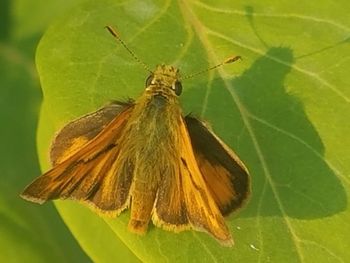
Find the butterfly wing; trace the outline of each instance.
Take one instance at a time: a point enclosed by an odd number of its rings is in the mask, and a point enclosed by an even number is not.
[[[170,172],[163,177],[159,189],[153,212],[153,223],[168,230],[179,231],[187,229],[194,229],[207,232],[213,236],[223,244],[229,246],[233,245],[233,241],[226,225],[223,217],[211,193],[197,164],[192,147],[190,137],[183,119],[182,120],[179,129],[178,149],[180,149],[178,161],[175,165],[171,165]]]
[[[248,171],[247,169],[234,152],[228,147],[212,132],[206,127],[204,123],[191,116],[186,116],[185,119],[197,163],[204,180],[210,192],[223,215],[227,215],[231,212],[240,208],[247,199],[250,193],[250,181]]]
[[[132,104],[127,105],[120,105],[116,108],[101,109],[100,112],[90,115],[85,119],[79,119],[67,125],[57,136],[53,144],[51,156],[55,165],[52,169],[36,179],[28,186],[25,189],[21,196],[30,201],[41,203],[53,199],[64,199],[68,198],[78,200],[86,203],[95,208],[97,212],[109,214],[113,216],[118,214],[128,206],[129,191],[132,180],[132,174],[133,164],[126,159],[121,159],[119,153],[123,138],[123,133],[133,108]],[[97,125],[92,123],[100,113],[111,112],[111,116],[106,118]],[[73,128],[79,127],[78,132],[72,135],[69,131],[68,127]]]
[[[125,109],[133,105],[133,103],[131,100],[127,102],[122,102],[116,101],[109,104],[96,111],[91,113],[72,121],[62,128],[56,135],[52,143],[50,151],[50,158],[53,165],[63,161],[62,159],[66,158],[73,154],[89,141],[91,141],[98,134],[102,131],[105,126],[109,123],[116,117]]]

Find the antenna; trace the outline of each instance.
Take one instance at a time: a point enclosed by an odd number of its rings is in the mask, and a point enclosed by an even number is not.
[[[222,62],[216,65],[206,69],[202,70],[198,72],[194,73],[191,74],[181,78],[182,80],[185,79],[191,78],[198,75],[205,73],[209,71],[217,68],[223,66],[221,65],[229,64],[242,59],[241,56],[232,56],[226,59]]]
[[[110,26],[106,26],[105,28],[120,42],[123,46],[131,55],[136,61],[144,67],[144,69],[151,73],[153,73],[146,64],[142,61],[129,49],[125,43],[120,37],[117,32],[114,28]]]

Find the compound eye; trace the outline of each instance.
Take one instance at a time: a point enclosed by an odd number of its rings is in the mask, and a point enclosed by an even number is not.
[[[150,86],[154,76],[153,75],[153,74],[149,76],[146,80],[146,89],[149,85]]]
[[[173,89],[176,95],[179,96],[182,92],[182,85],[180,81],[176,81],[173,85],[172,89]]]

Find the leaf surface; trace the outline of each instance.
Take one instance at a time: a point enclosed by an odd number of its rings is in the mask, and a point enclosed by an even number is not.
[[[349,45],[350,21],[347,11],[350,7],[349,1],[342,1],[330,8],[328,0],[300,5],[293,2],[259,1],[184,1],[87,1],[58,20],[48,30],[38,48],[37,61],[44,97],[39,135],[39,143],[43,168],[48,169],[47,154],[49,143],[55,131],[74,118],[95,110],[113,99],[134,98],[142,94],[147,74],[103,27],[107,25],[116,26],[119,33],[130,49],[150,67],[163,63],[176,65],[186,75],[219,63],[230,55],[242,55],[243,61],[211,71],[183,82],[184,89],[181,100],[185,114],[191,112],[210,123],[216,133],[235,150],[250,170],[252,181],[252,197],[247,207],[237,215],[229,217],[227,221],[235,240],[234,248],[224,248],[206,234],[192,231],[177,234],[152,227],[146,235],[141,237],[127,232],[128,211],[116,219],[96,219],[97,215],[81,205],[67,201],[56,203],[64,220],[89,255],[93,255],[96,262],[104,252],[112,259],[116,239],[120,239],[137,258],[146,262],[343,262],[350,257],[348,247],[350,236],[348,203],[350,164],[350,125],[348,119],[350,112],[350,76],[347,72],[350,65],[350,49]],[[109,234],[102,247],[94,247],[90,236],[101,231]],[[84,228],[80,227],[81,218],[84,218]]]

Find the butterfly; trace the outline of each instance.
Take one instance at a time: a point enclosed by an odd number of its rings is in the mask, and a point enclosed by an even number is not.
[[[177,68],[167,65],[158,65],[147,78],[143,94],[137,99],[124,102],[115,101],[94,112],[72,121],[62,128],[53,140],[50,152],[50,157],[53,167],[26,187],[21,195],[24,199],[41,204],[52,199],[72,199],[84,203],[99,214],[115,217],[125,210],[130,209],[129,231],[141,234],[146,233],[150,220],[155,225],[166,230],[177,232],[191,229],[207,232],[225,246],[233,246],[233,239],[223,218],[244,205],[250,193],[250,177],[247,169],[238,156],[201,121],[190,115],[183,116],[179,101],[182,90],[181,76]],[[112,27],[106,27],[115,37],[120,38]]]

